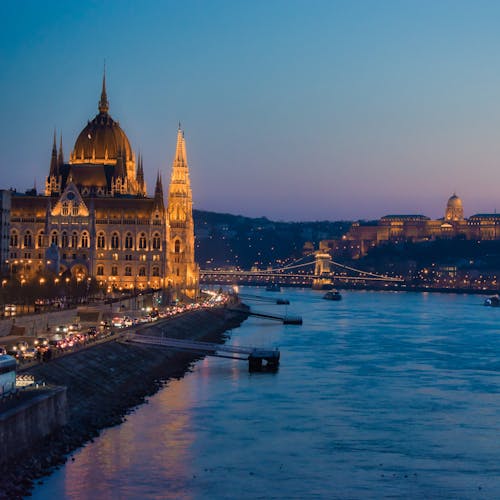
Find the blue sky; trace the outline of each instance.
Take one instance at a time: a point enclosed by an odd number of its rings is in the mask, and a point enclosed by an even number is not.
[[[421,213],[434,217],[442,216],[447,199],[455,190],[463,200],[466,215],[500,209],[500,29],[500,4],[496,2],[427,1],[184,1],[151,2],[101,1],[76,2],[3,2],[1,9],[3,21],[0,36],[1,187],[29,188],[36,179],[40,188],[48,171],[53,128],[62,131],[66,158],[80,130],[96,113],[105,58],[111,115],[121,124],[136,151],[142,151],[150,192],[158,169],[167,181],[174,152],[177,124],[180,119],[185,130],[196,208],[288,220],[376,218],[388,213]]]

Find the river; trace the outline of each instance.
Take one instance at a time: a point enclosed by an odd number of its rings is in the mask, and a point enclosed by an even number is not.
[[[500,498],[500,308],[484,307],[480,296],[399,292],[344,291],[342,302],[322,301],[323,293],[306,289],[284,289],[278,294],[247,287],[244,292],[262,296],[290,298],[289,307],[248,302],[255,309],[302,315],[303,326],[288,326],[251,317],[231,333],[230,344],[279,347],[282,355],[279,372],[250,374],[246,362],[209,357],[199,361],[182,380],[174,380],[132,413],[122,425],[103,431],[99,437],[74,454],[67,464],[34,489],[34,499],[58,498],[79,499],[113,498],[124,499],[167,498],[183,499],[290,498]]]

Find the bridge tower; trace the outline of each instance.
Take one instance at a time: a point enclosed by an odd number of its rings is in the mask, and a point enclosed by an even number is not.
[[[172,172],[168,195],[167,218],[167,245],[168,285],[175,299],[181,299],[185,297],[193,299],[198,295],[199,285],[199,268],[195,261],[194,246],[194,225],[192,211],[192,196],[184,135],[179,123],[175,156],[172,167]]]
[[[330,264],[331,258],[330,254],[318,250],[315,254],[315,272],[314,270],[315,277],[313,280],[312,288],[321,290],[322,289],[332,288],[331,271]]]

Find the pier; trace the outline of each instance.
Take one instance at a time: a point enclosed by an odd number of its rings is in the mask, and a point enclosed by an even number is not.
[[[190,352],[202,355],[224,358],[248,361],[249,372],[262,371],[264,368],[270,371],[275,371],[279,368],[280,352],[278,349],[267,349],[261,348],[229,345],[165,337],[151,336],[132,333],[127,335],[125,340],[130,342],[160,346],[176,350]]]
[[[259,312],[250,310],[246,313],[250,316],[252,316],[281,322],[285,325],[302,325],[303,321],[301,316],[287,315],[281,315],[265,312]]]

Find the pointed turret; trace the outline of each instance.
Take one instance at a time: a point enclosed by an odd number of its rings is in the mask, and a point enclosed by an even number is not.
[[[136,178],[138,184],[138,188],[139,194],[144,195],[146,191],[145,186],[144,178],[143,161],[142,156],[140,153],[139,155],[137,167]]]
[[[199,284],[199,269],[195,261],[194,248],[194,225],[192,211],[192,195],[190,183],[184,134],[179,123],[176,150],[172,167],[172,171],[168,194],[167,218],[168,284],[173,287],[174,295],[178,298],[185,296],[193,298],[197,296]]]
[[[57,176],[58,174],[58,164],[57,155],[56,136],[56,132],[54,129],[53,143],[51,159],[50,166],[50,171],[49,176]]]
[[[63,142],[62,144],[62,132],[60,135],[60,142],[58,156],[58,166],[61,167],[64,163]]]
[[[179,122],[177,138],[176,151],[174,160],[174,164],[178,164],[176,166],[187,166],[186,147],[185,149],[184,135]]]
[[[109,107],[109,103],[107,98],[106,87],[106,79],[105,66],[104,69],[102,87],[101,98],[98,106],[99,112],[104,114],[108,113]]]
[[[125,166],[124,153],[121,147],[118,151],[116,165],[114,173],[114,177],[126,177],[126,170]]]

